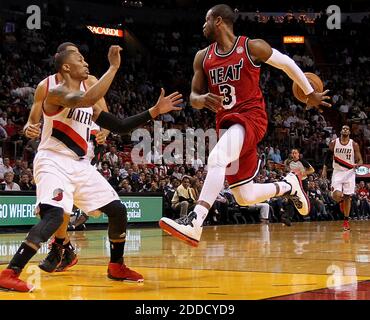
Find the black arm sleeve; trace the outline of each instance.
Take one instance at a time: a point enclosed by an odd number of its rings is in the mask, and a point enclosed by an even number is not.
[[[330,166],[334,152],[329,149],[325,154],[324,159],[324,165],[328,166],[326,167]]]
[[[152,119],[152,118],[148,110],[141,113],[127,118],[122,120],[119,119],[112,114],[104,111],[101,112],[95,122],[98,125],[115,133],[124,134],[128,133],[139,126],[144,124],[148,121]]]
[[[303,166],[307,169],[311,167],[310,163],[304,159],[302,159],[300,160]]]

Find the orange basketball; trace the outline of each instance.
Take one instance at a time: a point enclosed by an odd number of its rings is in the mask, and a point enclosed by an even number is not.
[[[305,74],[308,80],[313,88],[315,92],[323,92],[323,83],[322,81],[316,74],[308,72],[303,73]],[[292,89],[294,97],[298,100],[304,103],[306,103],[307,97],[302,90],[297,84],[298,83],[293,82]]]

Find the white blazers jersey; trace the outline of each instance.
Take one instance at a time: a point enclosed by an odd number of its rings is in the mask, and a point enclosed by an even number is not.
[[[93,124],[92,120],[93,112],[93,107],[81,108],[77,108],[73,109],[60,107],[59,110],[51,114],[45,112],[44,107],[43,110],[44,122],[41,139],[38,150],[48,150],[77,158],[81,158],[87,156],[88,152],[91,132]],[[56,74],[47,78],[47,91],[57,86],[58,82]],[[86,91],[84,84],[84,82],[81,82],[80,89],[82,91]]]
[[[351,138],[349,141],[346,145],[342,145],[340,141],[340,137],[335,140],[334,150],[333,163],[333,169],[335,170],[344,171],[348,171],[348,170],[353,168],[355,164],[355,157],[354,152],[353,141]]]

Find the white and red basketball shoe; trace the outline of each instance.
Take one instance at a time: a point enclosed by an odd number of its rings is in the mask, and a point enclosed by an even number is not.
[[[188,215],[178,219],[174,220],[165,217],[161,218],[159,222],[159,226],[167,233],[191,246],[196,247],[198,246],[201,236],[203,228],[193,221],[196,220],[197,216],[196,212],[192,211]]]
[[[291,190],[289,194],[287,194],[288,198],[291,200],[298,211],[301,215],[308,215],[310,211],[310,202],[308,197],[306,193],[303,188],[301,178],[298,174],[291,172],[287,174],[287,176],[282,180],[284,181],[290,185],[291,185]]]

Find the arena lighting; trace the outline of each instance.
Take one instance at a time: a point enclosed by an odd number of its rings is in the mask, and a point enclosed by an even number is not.
[[[122,6],[127,7],[137,7],[139,8],[143,6],[143,2],[141,1],[133,1],[126,0],[122,1]]]
[[[107,36],[123,37],[123,30],[119,29],[108,28],[104,27],[96,26],[86,26],[92,33]]]
[[[303,44],[305,40],[304,36],[284,36],[283,39],[283,43],[286,44],[294,43],[297,44]]]

